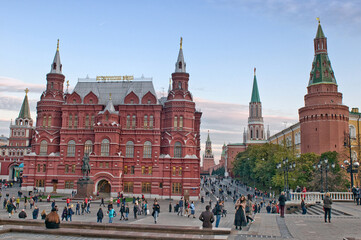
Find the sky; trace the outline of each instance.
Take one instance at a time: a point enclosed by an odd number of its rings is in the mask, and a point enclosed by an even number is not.
[[[189,85],[198,109],[203,112],[201,127],[202,154],[209,129],[216,163],[220,160],[221,148],[224,143],[241,143],[243,130],[247,126],[248,108],[253,84],[253,68],[257,67],[257,79],[263,110],[264,121],[273,134],[298,121],[298,109],[303,106],[314,53],[313,42],[317,28],[316,16],[320,18],[323,30],[328,40],[328,53],[344,103],[350,107],[360,107],[359,90],[361,70],[359,57],[361,53],[361,3],[357,0],[196,0],[174,0],[94,1],[0,1],[0,134],[9,135],[10,120],[17,118],[24,96],[24,88],[30,88],[29,96],[32,118],[36,120],[36,104],[45,88],[46,80],[56,49],[56,41],[60,38],[60,53],[64,75],[70,82],[70,90],[75,86],[79,78],[107,75],[115,76],[128,75],[151,77],[159,98],[166,93],[170,76],[174,71],[179,48],[179,39],[183,36],[183,50],[188,72],[190,76]]]

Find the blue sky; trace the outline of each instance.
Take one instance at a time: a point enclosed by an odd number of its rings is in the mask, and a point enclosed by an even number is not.
[[[0,1],[0,134],[9,135],[9,119],[15,119],[19,111],[26,86],[30,89],[29,97],[34,120],[36,103],[45,87],[45,80],[56,49],[56,40],[60,38],[60,52],[64,75],[73,87],[79,77],[103,75],[128,75],[153,77],[154,87],[161,97],[163,89],[167,90],[169,77],[173,71],[179,48],[179,38],[183,36],[183,47],[187,70],[190,74],[190,90],[203,113],[202,124],[202,147],[206,139],[206,134],[209,129],[217,162],[224,142],[241,142],[243,129],[247,126],[248,108],[252,88],[253,68],[257,67],[257,78],[263,109],[265,125],[269,125],[272,134],[298,120],[298,109],[302,106],[313,58],[313,41],[317,28],[316,17],[320,17],[322,26],[328,41],[328,52],[340,90],[344,95],[344,103],[351,107],[360,107],[358,89],[361,73],[359,57],[361,53],[361,6],[357,0],[334,1],[308,0],[249,0],[145,1]]]

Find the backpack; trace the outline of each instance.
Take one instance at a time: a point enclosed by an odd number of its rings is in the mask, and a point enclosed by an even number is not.
[[[212,210],[212,212],[215,216],[216,215],[217,211],[216,207],[215,206]]]

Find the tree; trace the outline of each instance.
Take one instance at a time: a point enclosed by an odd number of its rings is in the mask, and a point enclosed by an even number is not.
[[[212,175],[224,176],[225,172],[225,168],[223,167],[221,167],[215,170],[213,168],[212,172]]]

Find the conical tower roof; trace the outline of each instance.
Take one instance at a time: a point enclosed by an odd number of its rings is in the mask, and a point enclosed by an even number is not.
[[[19,114],[18,118],[27,119],[31,119],[30,110],[28,101],[28,97],[27,94],[29,90],[27,89],[25,90],[26,94],[23,101],[21,109],[19,113]]]
[[[57,44],[57,48],[54,58],[53,63],[51,65],[51,69],[50,73],[62,74],[62,67],[60,59],[59,46],[59,38]]]
[[[209,129],[208,131],[207,142],[211,142],[209,133]]]
[[[330,60],[327,53],[327,40],[323,32],[320,22],[319,21],[316,37],[314,40],[315,48],[315,55],[313,60],[312,67],[310,74],[310,78],[308,86],[316,84],[326,83],[329,84],[337,84],[331,64]]]
[[[182,47],[182,39],[181,37],[180,43],[180,47],[178,56],[177,61],[175,65],[175,70],[176,74],[178,72],[186,72],[186,64],[184,60],[183,52]]]
[[[254,77],[253,86],[251,100],[252,103],[257,102],[257,103],[260,102],[260,96],[259,94],[257,81],[256,76],[256,68],[254,68]]]

